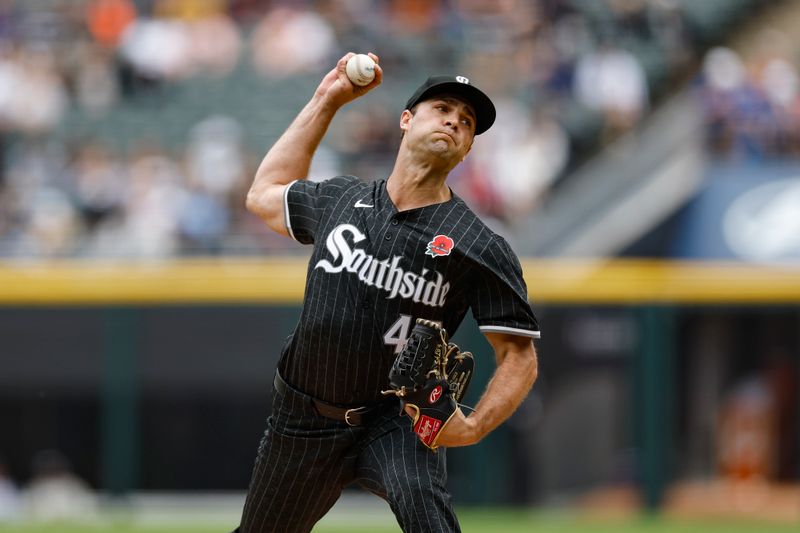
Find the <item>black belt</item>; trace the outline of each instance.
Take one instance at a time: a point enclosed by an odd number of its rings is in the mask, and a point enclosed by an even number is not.
[[[285,394],[289,391],[302,395],[309,399],[318,414],[327,418],[347,423],[350,426],[360,426],[369,422],[380,410],[383,405],[382,403],[352,407],[340,406],[320,400],[298,390],[284,381],[280,374],[276,372],[274,382],[275,390],[281,394]]]

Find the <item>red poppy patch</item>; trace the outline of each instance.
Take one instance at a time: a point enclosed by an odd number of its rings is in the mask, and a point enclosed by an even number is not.
[[[453,239],[445,235],[436,235],[433,240],[428,243],[426,254],[435,257],[446,256],[450,254],[454,246],[454,242]]]

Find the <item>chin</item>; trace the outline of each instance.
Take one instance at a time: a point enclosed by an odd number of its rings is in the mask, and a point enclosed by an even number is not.
[[[453,149],[451,145],[448,141],[442,140],[438,140],[431,143],[430,148],[430,152],[436,154],[445,154],[449,157],[452,157]]]

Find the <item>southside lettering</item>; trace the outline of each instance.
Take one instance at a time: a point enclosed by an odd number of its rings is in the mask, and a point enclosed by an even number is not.
[[[357,275],[359,280],[369,286],[374,286],[389,293],[386,298],[391,299],[397,297],[410,298],[415,302],[421,302],[426,305],[440,307],[444,305],[450,286],[449,282],[445,284],[442,274],[435,272],[436,280],[427,280],[424,276],[430,271],[423,268],[420,274],[404,270],[398,266],[402,256],[394,256],[390,259],[379,260],[360,249],[350,246],[345,236],[346,232],[352,235],[353,245],[367,238],[358,228],[350,224],[343,224],[336,227],[326,238],[326,247],[332,258],[332,262],[325,259],[318,261],[314,268],[320,268],[329,273],[340,273],[344,271]]]

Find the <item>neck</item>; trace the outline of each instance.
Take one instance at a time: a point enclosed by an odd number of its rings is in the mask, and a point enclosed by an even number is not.
[[[452,194],[445,182],[450,169],[437,168],[428,162],[415,161],[401,155],[396,161],[392,172],[387,182],[387,192],[398,211],[402,211],[445,202],[452,198]]]

